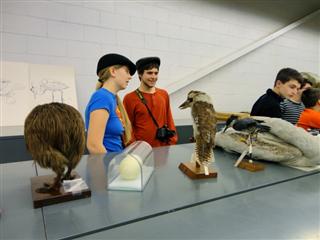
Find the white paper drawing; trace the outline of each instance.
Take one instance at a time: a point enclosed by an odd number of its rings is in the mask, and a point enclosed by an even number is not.
[[[3,101],[7,104],[12,104],[16,103],[16,97],[15,99],[16,91],[18,91],[24,89],[24,87],[20,85],[14,83],[13,81],[7,80],[0,78],[0,95],[2,99],[1,101]]]
[[[1,121],[0,122],[0,126],[23,126],[27,115],[36,105],[53,102],[63,102],[77,108],[77,101],[75,83],[75,77],[74,68],[70,66],[62,66],[38,64],[33,64],[18,62],[12,62],[2,61],[1,64],[2,69],[1,73],[0,86]]]
[[[69,87],[64,83],[57,81],[56,81],[53,79],[44,79],[40,82],[40,86],[38,88],[32,85],[30,89],[33,93],[35,98],[38,96],[36,95],[42,95],[46,93],[47,92],[51,93],[51,101],[54,102],[64,102],[63,91]]]

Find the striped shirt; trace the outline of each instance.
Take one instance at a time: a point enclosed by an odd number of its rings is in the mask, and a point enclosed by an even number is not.
[[[303,103],[300,103],[294,102],[288,99],[285,99],[284,101],[280,103],[281,113],[282,114],[281,117],[282,119],[287,121],[293,124],[294,126],[298,121],[300,116],[305,107],[304,107]]]

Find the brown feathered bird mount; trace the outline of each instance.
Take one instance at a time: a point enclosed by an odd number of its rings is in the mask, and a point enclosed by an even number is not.
[[[208,170],[210,163],[214,161],[213,149],[215,145],[216,125],[217,121],[214,107],[211,99],[206,93],[199,91],[190,91],[188,94],[187,100],[179,106],[180,109],[191,108],[191,113],[193,121],[193,128],[195,143],[195,151],[193,155],[193,160],[200,165],[204,167],[205,174],[208,175],[210,170]]]
[[[58,191],[60,188],[62,180],[69,180],[74,178],[71,175],[71,171],[76,167],[80,160],[85,148],[85,129],[83,120],[80,113],[76,109],[69,105],[55,102],[36,106],[29,114],[25,121],[24,130],[24,134],[27,150],[31,153],[33,160],[43,168],[48,168],[53,170],[56,174],[53,184],[47,184],[42,188],[37,191],[41,192],[47,192]]]

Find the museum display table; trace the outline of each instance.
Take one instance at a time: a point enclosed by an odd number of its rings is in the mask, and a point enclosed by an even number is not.
[[[36,176],[35,166],[32,161],[27,161],[23,162],[6,164],[0,164],[0,207],[2,211],[0,218],[0,239],[45,239],[45,233],[43,221],[42,209],[33,209],[32,202],[30,180],[31,177]]]
[[[198,227],[202,230],[191,238],[223,236],[222,226],[225,226],[226,236],[247,236],[250,232],[257,233],[264,228],[276,228],[275,217],[279,217],[279,226],[286,218],[288,226],[297,224],[302,220],[295,216],[304,208],[309,212],[310,218],[314,223],[310,228],[320,223],[316,218],[319,214],[319,184],[315,184],[319,177],[319,171],[305,172],[277,164],[265,162],[266,170],[254,173],[232,166],[239,155],[231,154],[219,149],[214,149],[216,162],[212,165],[218,173],[218,177],[213,179],[191,180],[177,168],[180,162],[188,161],[194,148],[194,144],[183,144],[167,147],[154,148],[155,170],[143,192],[132,192],[108,190],[107,181],[110,160],[115,155],[97,156],[84,155],[75,170],[86,181],[92,192],[91,198],[72,201],[49,206],[34,210],[32,206],[30,183],[30,177],[36,175],[43,175],[52,174],[48,170],[32,167],[32,161],[10,164],[2,164],[2,181],[1,199],[5,195],[3,203],[8,203],[9,195],[16,194],[16,199],[8,205],[1,205],[5,212],[1,219],[1,226],[2,234],[8,238],[15,238],[19,233],[21,224],[25,235],[36,236],[29,238],[37,239],[36,233],[44,239],[63,239],[81,237],[94,238],[94,234],[110,234],[110,238],[116,238],[117,231],[134,231],[132,226],[142,227],[144,223],[153,228],[147,230],[146,239],[151,238],[152,233],[156,232],[155,237],[162,238],[173,236],[173,238],[183,237],[187,239],[187,231],[192,231],[191,224],[195,224],[194,235]],[[21,211],[24,222],[14,218],[14,214],[8,211],[8,207]],[[18,185],[21,191],[17,191],[15,185],[9,179],[24,178]],[[201,224],[202,213],[204,221],[209,221],[221,230],[217,230],[211,225]],[[4,226],[12,218],[11,230]],[[7,168],[15,171],[13,176],[7,173]],[[299,196],[308,206],[296,201]],[[286,213],[291,207],[294,211],[291,215]],[[289,189],[282,194],[281,186]],[[309,210],[308,205],[315,208],[313,212]],[[137,232],[136,238],[144,237]],[[180,225],[175,226],[176,221],[181,221]],[[188,220],[190,214],[196,217]],[[228,221],[233,222],[228,229]],[[26,171],[27,166],[31,167],[29,172]],[[156,229],[161,229],[162,222],[164,227],[161,231]],[[168,234],[163,230],[168,227]],[[45,235],[42,231],[45,225]],[[220,235],[215,235],[216,230]],[[165,223],[168,216],[168,224]],[[155,224],[159,220],[159,226]],[[310,205],[310,201],[315,203]]]
[[[111,157],[84,156],[76,170],[86,181],[90,187],[92,192],[91,198],[45,207],[43,210],[45,223],[47,227],[47,239],[56,239],[85,234],[137,221],[197,205],[203,203],[225,198],[271,185],[306,175],[308,173],[272,163],[266,163],[266,169],[258,173],[254,173],[233,167],[233,165],[238,156],[216,149],[215,154],[216,161],[213,166],[218,173],[218,178],[203,180],[191,180],[178,169],[178,163],[189,160],[194,147],[193,143],[166,147],[154,148],[155,166],[155,171],[143,192],[107,191],[107,169]],[[38,174],[46,174],[41,169]]]
[[[319,239],[320,235],[320,174],[316,174],[311,176],[301,178],[238,195],[197,206],[138,222],[79,238],[80,239],[181,239]]]

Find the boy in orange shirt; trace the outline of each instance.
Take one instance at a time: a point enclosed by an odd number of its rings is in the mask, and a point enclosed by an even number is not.
[[[302,101],[306,108],[305,109],[301,114],[299,120],[297,124],[298,127],[302,127],[306,130],[315,129],[320,129],[320,88],[312,88],[303,92],[302,97]]]

